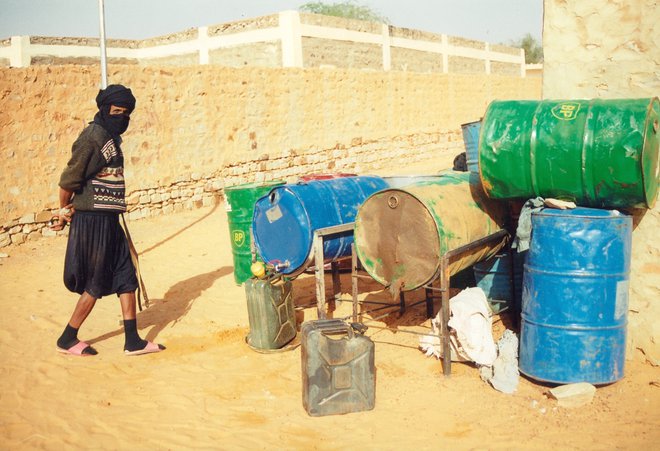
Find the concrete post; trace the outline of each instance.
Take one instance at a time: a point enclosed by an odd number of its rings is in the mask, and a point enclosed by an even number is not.
[[[13,67],[29,67],[31,63],[30,44],[30,36],[11,36],[11,45],[10,66]]]
[[[282,67],[303,67],[302,44],[302,38],[300,16],[297,11],[285,11],[279,13],[279,26],[281,34],[282,58]]]
[[[209,47],[208,26],[203,26],[198,28],[198,36],[199,58],[199,65],[209,65]]]
[[[491,63],[490,56],[491,58],[490,51],[490,44],[486,42],[485,45],[486,56],[485,61],[485,70],[487,75],[491,75]]]
[[[382,24],[382,48],[383,70],[386,71],[391,71],[391,38],[389,32],[389,26],[386,24]]]
[[[443,73],[449,73],[449,54],[448,56],[449,51],[448,38],[446,34],[442,34],[441,37],[442,51]]]

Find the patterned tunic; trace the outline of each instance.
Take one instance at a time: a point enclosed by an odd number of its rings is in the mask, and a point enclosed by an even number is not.
[[[99,125],[92,123],[85,128],[72,146],[72,155],[60,179],[59,186],[66,190],[74,192],[73,205],[76,211],[102,211],[119,213],[126,212],[123,155],[118,143]]]

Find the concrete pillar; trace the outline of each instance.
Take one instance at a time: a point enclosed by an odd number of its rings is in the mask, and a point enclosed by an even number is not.
[[[486,58],[485,59],[485,70],[487,75],[491,75],[491,68],[490,51],[490,47],[489,43],[485,43]]]
[[[203,26],[198,28],[198,35],[199,57],[199,65],[209,65],[209,47],[208,26]]]
[[[279,13],[279,26],[281,34],[282,58],[282,67],[303,67],[302,44],[302,38],[300,16],[297,11],[284,11]]]
[[[383,70],[387,71],[391,71],[391,38],[389,32],[389,25],[383,23],[382,28],[382,50]]]
[[[443,69],[443,73],[448,73],[449,71],[449,65],[448,54],[449,50],[448,45],[448,38],[446,34],[442,34],[441,37],[442,49]]]
[[[10,66],[13,67],[29,67],[31,63],[30,46],[30,36],[11,36],[11,45]]]

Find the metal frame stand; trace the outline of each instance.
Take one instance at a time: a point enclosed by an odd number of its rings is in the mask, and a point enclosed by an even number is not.
[[[434,292],[440,292],[441,308],[442,335],[440,338],[443,350],[442,368],[444,376],[449,377],[451,373],[451,360],[450,337],[448,322],[450,317],[450,277],[449,268],[450,264],[455,258],[469,255],[485,246],[497,241],[508,240],[509,232],[503,229],[488,236],[468,244],[449,251],[441,256],[439,276],[428,284],[424,285],[427,317],[432,319],[434,311],[433,306]],[[326,319],[325,304],[325,277],[323,244],[325,237],[353,231],[354,222],[341,225],[318,229],[314,232],[313,246],[315,270],[318,319]],[[358,321],[358,288],[357,283],[359,278],[371,278],[358,274],[358,261],[354,243],[351,248],[352,271],[351,272],[352,288],[351,292],[353,305],[352,318],[354,323]],[[331,263],[333,284],[334,300],[341,300],[341,288],[337,261]],[[400,292],[400,313],[405,312],[405,304],[404,293]],[[433,287],[435,281],[439,281],[439,287]]]
[[[314,231],[313,242],[314,265],[316,284],[317,310],[317,315],[319,319],[326,319],[325,298],[325,279],[324,256],[323,246],[325,237],[336,235],[348,232],[353,233],[354,226],[354,222],[342,224],[318,229]],[[333,288],[333,298],[336,302],[341,300],[341,285],[339,273],[339,265],[338,261],[332,261],[331,265]],[[356,266],[356,258],[353,245],[351,245],[351,250],[353,265]],[[356,307],[354,304],[354,318],[356,315]],[[354,286],[354,290],[358,289]]]
[[[432,286],[434,281],[424,287],[426,290],[427,300],[429,295],[433,298],[433,291],[441,291],[441,312],[442,332],[441,341],[443,352],[442,366],[444,376],[449,377],[451,373],[451,360],[450,337],[448,322],[450,315],[449,289],[450,281],[449,266],[452,259],[470,254],[484,246],[503,239],[507,239],[509,235],[505,229],[468,244],[449,251],[442,255],[441,259],[439,279],[440,287],[436,288]],[[431,301],[431,317],[433,314],[433,304]],[[427,309],[429,304],[427,301]]]

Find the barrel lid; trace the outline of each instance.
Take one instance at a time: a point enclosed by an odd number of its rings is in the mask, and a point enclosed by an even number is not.
[[[660,141],[660,102],[657,97],[652,99],[649,105],[646,120],[644,135],[644,141],[642,155],[642,174],[644,186],[644,192],[646,200],[646,204],[648,208],[653,208],[657,199],[658,187],[658,180],[660,176],[659,151]]]
[[[261,258],[268,264],[284,264],[280,272],[288,275],[295,272],[304,265],[310,256],[312,246],[313,232],[310,219],[304,207],[294,192],[284,185],[273,188],[268,195],[261,198],[255,203],[252,227],[256,247]]]
[[[617,210],[598,209],[596,208],[579,207],[575,207],[577,208],[569,209],[544,208],[541,210],[532,212],[532,216],[551,216],[572,217],[597,218],[628,217]]]
[[[398,189],[386,189],[370,196],[361,206],[356,217],[355,240],[358,257],[369,274],[381,284],[406,291],[420,287],[434,279],[439,267],[440,243],[437,226],[433,217],[424,204],[412,194]]]

